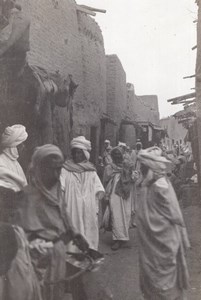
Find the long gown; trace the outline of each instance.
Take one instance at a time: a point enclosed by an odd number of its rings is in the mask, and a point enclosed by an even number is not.
[[[84,172],[69,171],[63,167],[61,174],[61,181],[62,189],[64,193],[64,197],[66,206],[66,212],[71,218],[72,223],[75,229],[84,236],[89,244],[90,249],[98,250],[99,236],[98,214],[99,212],[99,200],[103,197],[104,193],[104,189],[102,184],[96,172],[97,171],[82,171]]]
[[[144,294],[145,299],[150,300],[179,300],[184,299],[184,295],[183,291],[188,287],[188,273],[185,256],[185,251],[189,245],[187,234],[183,219],[175,193],[170,182],[165,177],[161,177],[153,183],[142,185],[140,193],[140,198],[138,202],[137,219],[137,226],[139,241],[140,284],[141,289]]]

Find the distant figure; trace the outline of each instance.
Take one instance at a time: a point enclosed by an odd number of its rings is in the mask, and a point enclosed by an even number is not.
[[[107,200],[111,212],[112,224],[112,232],[113,244],[111,247],[112,250],[117,250],[121,247],[127,244],[129,240],[129,235],[128,231],[130,223],[131,215],[132,204],[131,195],[131,188],[133,184],[132,169],[128,162],[124,162],[123,155],[121,147],[115,147],[111,152],[113,163],[105,167],[104,178],[104,185],[106,189],[106,202]]]
[[[24,146],[23,143],[27,138],[28,136],[26,129],[23,125],[12,125],[14,126],[7,127],[2,135],[1,140],[1,151],[0,158],[0,186],[5,186],[3,187],[14,189],[12,190],[18,191],[22,189],[23,187],[27,185],[27,181],[23,170],[18,161],[18,158],[22,151]]]
[[[71,217],[72,223],[76,230],[84,236],[88,242],[91,249],[97,250],[99,242],[99,227],[98,223],[99,201],[104,197],[104,189],[93,164],[89,162],[91,147],[91,142],[87,140],[84,136],[75,137],[71,142],[71,147],[72,159],[65,161],[62,169],[61,180],[62,187],[64,194],[67,214]],[[73,244],[71,248],[74,250]]]
[[[133,163],[135,167],[136,169],[137,167],[137,163],[139,166],[139,163],[137,161],[137,156],[138,154],[142,148],[142,144],[140,140],[141,139],[137,139],[135,149],[132,150],[131,155],[131,160]]]
[[[109,140],[105,140],[104,145],[103,160],[103,162],[104,166],[105,166],[111,163],[112,162],[111,153],[112,148],[110,144],[110,141]]]
[[[141,170],[143,177],[141,184],[140,198],[138,202],[137,219],[137,225],[139,241],[140,283],[141,289],[146,300],[160,300],[165,299],[169,300],[184,299],[184,291],[188,286],[189,277],[186,263],[185,252],[189,245],[188,238],[182,214],[173,188],[170,182],[166,177],[166,164],[170,162],[166,158],[161,156],[162,150],[157,147],[152,147],[141,151],[138,157],[141,164]]]

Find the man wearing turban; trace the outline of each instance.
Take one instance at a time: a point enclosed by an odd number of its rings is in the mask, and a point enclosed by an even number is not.
[[[71,239],[75,243],[80,250],[85,251],[89,248],[85,239],[78,233],[76,233],[71,223],[70,217],[66,214],[64,198],[61,188],[60,181],[60,176],[61,170],[64,160],[62,152],[57,146],[50,144],[46,144],[36,149],[32,157],[30,169],[30,183],[24,189],[21,199],[21,206],[16,217],[16,223],[23,228],[28,238],[30,245],[32,257],[34,258],[34,265],[42,287],[44,300],[63,300],[65,289],[65,282],[63,281],[66,276],[66,245]]]
[[[0,186],[5,186],[3,187],[14,189],[12,190],[18,191],[22,189],[23,187],[27,185],[27,181],[24,173],[18,161],[19,154],[18,151],[22,148],[23,142],[27,139],[28,135],[26,129],[23,125],[18,124],[6,128],[1,138],[1,144],[0,165]]]
[[[71,142],[71,147],[72,159],[65,162],[61,174],[61,180],[62,188],[65,194],[65,197],[67,213],[71,216],[73,224],[77,231],[81,233],[85,237],[89,244],[89,247],[95,250],[98,250],[99,236],[98,215],[99,201],[104,195],[104,189],[100,180],[92,163],[89,163],[91,147],[91,142],[87,140],[84,136],[75,137]]]
[[[185,250],[189,247],[189,243],[183,218],[174,190],[170,182],[166,176],[166,166],[171,162],[162,156],[162,150],[158,146],[139,151],[138,158],[141,164],[141,170],[143,178],[141,184],[140,198],[138,202],[137,217],[138,242],[139,248],[140,276],[140,286],[144,295],[144,299],[151,300],[162,300],[185,299],[184,291],[188,286],[188,272],[185,255]]]

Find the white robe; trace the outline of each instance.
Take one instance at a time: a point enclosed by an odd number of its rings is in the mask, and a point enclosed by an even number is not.
[[[132,204],[132,200],[133,194],[131,193],[128,199],[124,199],[116,194],[115,191],[116,185],[120,178],[120,174],[116,174],[114,178],[112,191],[109,200],[112,217],[112,234],[113,240],[117,240],[128,241],[129,239],[129,227],[131,218]]]
[[[96,172],[94,171],[87,171],[80,173],[74,172],[70,172],[65,169],[62,169],[61,176],[61,184],[65,199],[66,205],[67,214],[71,217],[72,223],[76,230],[84,236],[89,244],[90,249],[98,250],[99,236],[98,216],[99,206],[99,199],[103,197],[104,193],[104,189],[100,180]]]
[[[22,189],[23,187],[27,185],[27,182],[26,177],[22,168],[18,162],[17,159],[12,159],[4,153],[0,154],[0,186],[4,186],[4,187],[12,189],[16,191],[18,191]]]

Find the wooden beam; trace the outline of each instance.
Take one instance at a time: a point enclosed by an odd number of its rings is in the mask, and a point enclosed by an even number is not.
[[[180,102],[181,104],[186,105],[190,104],[195,103],[195,99],[191,100],[188,100]]]
[[[77,5],[76,8],[76,10],[84,13],[87,14],[94,16],[96,16],[96,12],[95,14],[94,12],[83,7],[79,5]]]
[[[106,13],[106,10],[102,9],[100,9],[92,7],[85,5],[79,5],[82,7],[88,10],[102,13]]]
[[[187,79],[194,78],[197,76],[195,74],[193,75],[183,77],[183,79]]]
[[[178,102],[173,104],[176,104],[183,100],[192,98],[196,97],[196,93],[194,92],[192,93],[177,97],[167,100],[167,102]]]

